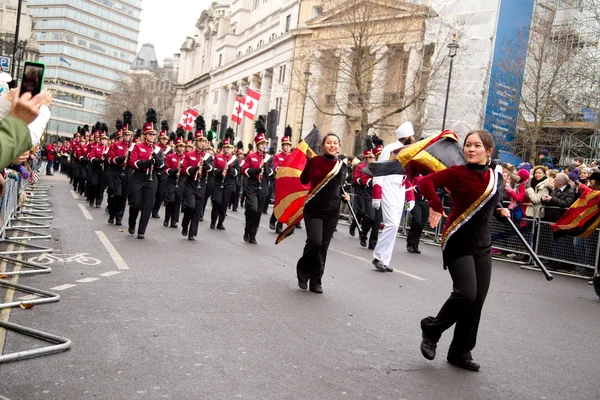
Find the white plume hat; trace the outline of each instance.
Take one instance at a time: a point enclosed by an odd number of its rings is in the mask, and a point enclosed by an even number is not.
[[[395,132],[397,136],[398,139],[405,138],[407,138],[414,135],[414,131],[413,126],[411,122],[406,122],[401,125],[398,128]]]

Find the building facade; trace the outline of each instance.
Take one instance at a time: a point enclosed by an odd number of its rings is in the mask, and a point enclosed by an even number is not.
[[[17,51],[14,52],[15,33],[18,5],[17,0],[9,0],[0,3],[0,55],[10,58],[11,65],[7,68],[4,68],[5,72],[10,73],[14,70],[13,78],[20,80],[22,65],[25,60],[37,61],[39,56],[39,47],[32,32],[33,28],[33,21],[26,3],[22,3],[20,22],[19,35]],[[13,52],[16,58],[13,60]]]
[[[102,120],[107,98],[116,83],[130,68],[136,56],[142,0],[27,0],[35,24],[34,33],[40,47],[40,61],[46,64],[45,86],[53,92],[52,118],[48,125],[47,130],[51,135],[72,136],[78,126]]]
[[[181,49],[174,120],[178,121],[182,111],[189,107],[195,107],[208,121],[217,120],[219,124],[218,131],[222,133],[228,125],[235,130],[237,138],[246,144],[250,143],[254,134],[253,122],[245,117],[239,126],[231,121],[236,94],[246,94],[248,87],[261,93],[258,111],[267,121],[269,137],[272,145],[276,145],[284,131],[289,99],[295,38],[292,32],[301,21],[299,17],[300,0],[281,1],[269,0],[235,0],[228,4],[213,3],[210,9],[203,12],[196,24],[196,35],[187,38]]]

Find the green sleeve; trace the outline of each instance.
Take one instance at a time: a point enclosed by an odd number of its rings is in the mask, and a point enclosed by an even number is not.
[[[28,128],[24,121],[9,114],[0,121],[0,170],[5,168],[20,155],[31,149],[32,145]]]

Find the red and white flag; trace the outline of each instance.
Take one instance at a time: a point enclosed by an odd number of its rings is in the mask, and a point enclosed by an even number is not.
[[[193,131],[195,117],[196,119],[200,113],[193,108],[189,108],[187,111],[187,120],[186,125],[184,129],[187,131]]]
[[[248,119],[254,120],[257,111],[260,98],[260,93],[257,92],[249,87],[248,90],[243,109],[244,116],[250,118]]]
[[[182,127],[185,131],[187,122],[188,115],[187,117],[188,110],[184,110],[182,114],[178,123],[177,128]]]
[[[245,102],[245,98],[242,96],[236,96],[235,105],[234,104],[234,109],[232,112],[231,120],[239,125],[242,121],[243,117],[243,113]]]

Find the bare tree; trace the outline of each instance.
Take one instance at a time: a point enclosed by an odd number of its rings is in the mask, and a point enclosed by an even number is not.
[[[308,30],[299,33],[294,68],[297,84],[294,88],[303,100],[314,105],[320,115],[352,125],[358,136],[363,137],[373,130],[393,131],[397,126],[399,113],[409,112],[411,121],[416,121],[417,133],[421,133],[419,120],[428,89],[439,76],[438,72],[445,60],[444,55],[435,50],[437,45],[443,47],[449,35],[439,43],[425,42],[425,32],[431,11],[428,7],[390,0],[323,0],[322,5],[322,16],[307,22]]]
[[[515,153],[533,161],[541,146],[560,146],[561,137],[552,128],[559,125],[577,127],[567,122],[575,122],[583,107],[597,110],[600,104],[599,83],[596,73],[600,58],[598,50],[598,20],[596,19],[596,32],[591,35],[584,33],[578,19],[569,14],[564,14],[571,9],[560,9],[561,0],[557,0],[555,6],[537,5],[530,28],[519,32],[517,39],[503,44],[504,58],[500,66],[502,82],[494,82],[495,90],[502,92],[518,110],[518,127],[515,140],[518,146]],[[521,90],[513,90],[519,86]]]
[[[133,74],[123,75],[112,93],[108,98],[105,114],[106,121],[113,121],[121,118],[123,111],[128,110],[133,114],[133,128],[141,128],[145,120],[146,111],[150,108],[155,108],[159,119],[165,119],[170,120],[174,112],[174,104],[175,90],[173,86],[173,82],[165,78],[159,73],[155,74],[139,73],[131,73]]]

